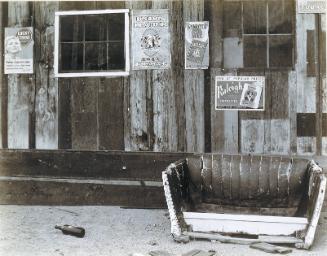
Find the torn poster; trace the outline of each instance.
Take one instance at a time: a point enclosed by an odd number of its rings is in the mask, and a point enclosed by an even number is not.
[[[168,10],[164,9],[154,10],[133,10],[132,13],[132,70],[153,69],[168,69],[171,63],[170,48],[170,40],[168,16]]]
[[[4,73],[7,74],[26,74],[33,73],[33,47],[34,43],[33,38],[33,27],[24,27],[22,28],[5,28],[5,44]]]
[[[209,28],[209,21],[205,21],[201,22],[186,22],[185,27],[185,69],[207,69],[209,64],[209,38],[208,34]]]
[[[218,110],[264,110],[264,98],[265,76],[216,76],[215,83],[215,109]]]

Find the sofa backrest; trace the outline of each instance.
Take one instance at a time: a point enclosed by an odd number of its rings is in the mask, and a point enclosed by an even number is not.
[[[309,162],[307,159],[278,156],[231,155],[219,154],[205,154],[203,155],[197,155],[187,158],[187,163],[190,180],[193,187],[193,192],[200,193],[202,198],[202,202],[208,203],[255,207],[298,207],[300,202],[307,190],[307,166]]]

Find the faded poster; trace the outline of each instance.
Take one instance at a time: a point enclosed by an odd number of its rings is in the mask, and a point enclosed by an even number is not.
[[[298,8],[298,13],[326,13],[326,0],[297,0]]]
[[[170,40],[168,16],[168,10],[164,9],[160,10],[132,10],[132,70],[153,69],[168,69],[171,63],[170,48]]]
[[[209,28],[209,21],[205,21],[201,22],[186,22],[185,27],[185,69],[207,69],[209,64],[209,38],[208,34]]]
[[[4,70],[4,74],[22,74],[33,73],[33,47],[34,43],[33,38],[33,27],[24,27],[22,28],[5,28],[5,47]]]
[[[235,110],[264,110],[264,96],[265,76],[216,76],[215,85],[215,109],[218,110],[234,109]]]

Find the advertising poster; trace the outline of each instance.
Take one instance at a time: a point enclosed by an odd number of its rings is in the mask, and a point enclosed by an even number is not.
[[[326,0],[297,0],[298,8],[298,13],[326,13]]]
[[[218,110],[259,110],[257,111],[264,110],[264,100],[265,76],[216,76],[215,83],[215,109]]]
[[[34,45],[33,36],[33,27],[24,27],[22,28],[5,28],[5,41],[4,45],[5,49],[4,68],[4,74],[24,74],[33,73],[33,43]]]
[[[164,9],[159,10],[133,10],[132,15],[132,70],[157,69],[168,69],[171,63],[170,48],[170,36],[169,31],[168,10]]]
[[[201,22],[186,22],[185,27],[185,69],[207,69],[209,65],[209,38],[208,34],[209,28],[209,21],[205,21]]]

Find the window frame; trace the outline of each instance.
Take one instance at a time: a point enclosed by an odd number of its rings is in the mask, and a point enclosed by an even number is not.
[[[107,77],[128,76],[130,72],[130,49],[129,44],[130,46],[129,31],[129,9],[107,9],[105,10],[94,10],[72,11],[63,11],[55,12],[55,36],[54,41],[55,39],[54,50],[54,73],[55,77]],[[124,13],[124,29],[125,27],[124,36],[124,42],[125,62],[125,66],[124,70],[120,71],[113,70],[103,71],[97,71],[87,72],[83,71],[79,72],[59,72],[59,46],[60,42],[59,41],[60,37],[59,34],[60,28],[60,24],[59,20],[60,16],[70,16],[85,15],[108,14],[114,14],[116,13]]]
[[[294,8],[294,12],[291,15],[292,29],[291,33],[278,33],[274,34],[269,32],[269,13],[268,2],[271,0],[261,0],[265,3],[266,9],[266,32],[263,34],[252,34],[244,33],[244,3],[254,1],[256,0],[223,0],[223,3],[240,3],[240,34],[239,38],[243,43],[242,50],[244,55],[244,41],[246,37],[250,38],[252,36],[261,36],[266,38],[266,66],[244,66],[244,56],[243,57],[243,67],[237,69],[243,71],[270,70],[295,70],[296,59],[297,57],[296,48],[296,2],[298,0],[291,0]],[[290,36],[292,41],[292,62],[291,66],[270,66],[270,56],[269,52],[270,48],[270,42],[269,38],[272,36]],[[223,39],[225,36],[223,33]],[[224,26],[223,29],[224,31]]]

